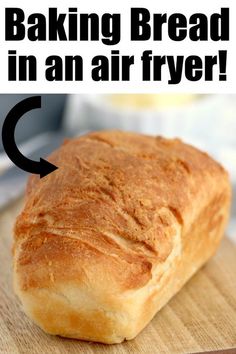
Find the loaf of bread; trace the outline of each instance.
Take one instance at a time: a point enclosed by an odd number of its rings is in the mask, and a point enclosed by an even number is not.
[[[205,153],[176,139],[172,140],[118,131],[106,131],[93,133],[67,141],[48,158],[59,169],[40,180],[36,175],[29,178],[24,209],[16,220],[13,253],[14,288],[27,315],[46,332],[62,336],[106,343],[118,343],[135,337],[149,322],[153,317],[200,267],[214,254],[223,235],[228,217],[231,191],[228,176],[224,169]]]

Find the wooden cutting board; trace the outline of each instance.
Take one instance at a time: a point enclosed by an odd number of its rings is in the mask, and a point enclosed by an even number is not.
[[[11,262],[12,224],[23,202],[19,201],[0,214],[0,353],[9,354],[19,353],[40,354],[81,353],[85,354],[96,353],[120,354],[137,353],[153,354],[158,353],[191,353],[236,347],[236,248],[229,240],[224,239],[216,256],[194,276],[176,296],[159,312],[148,326],[136,339],[122,344],[109,346],[66,339],[45,334],[25,316],[21,310],[20,305],[12,290]],[[236,353],[233,349],[230,353]]]

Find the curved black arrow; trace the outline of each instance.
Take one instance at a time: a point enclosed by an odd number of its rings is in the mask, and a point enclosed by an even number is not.
[[[8,114],[5,119],[2,129],[2,140],[4,149],[6,153],[13,163],[23,170],[35,174],[39,174],[41,179],[42,178],[59,168],[40,157],[40,161],[34,161],[25,157],[19,150],[16,144],[15,139],[15,129],[17,124],[19,120],[23,115],[31,110],[38,108],[41,108],[41,96],[33,96],[23,100],[14,106]]]

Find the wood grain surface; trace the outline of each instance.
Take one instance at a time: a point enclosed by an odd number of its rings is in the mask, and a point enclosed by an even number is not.
[[[25,316],[21,309],[18,301],[13,292],[12,286],[11,261],[12,226],[16,215],[23,202],[19,201],[0,214],[0,353],[41,354],[81,353],[86,354],[99,353],[117,354],[140,353],[150,354],[161,353],[190,353],[224,349],[236,347],[236,248],[229,240],[224,239],[216,256],[194,276],[176,296],[160,311],[146,328],[136,339],[122,344],[109,346],[98,344],[66,339],[45,334]],[[231,350],[230,353],[236,353],[236,350]]]

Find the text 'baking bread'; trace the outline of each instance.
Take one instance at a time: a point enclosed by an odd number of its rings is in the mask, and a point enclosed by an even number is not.
[[[25,313],[47,333],[106,343],[118,343],[135,337],[182,286],[214,253],[223,235],[228,217],[231,191],[228,176],[224,169],[206,154],[176,139],[172,140],[117,131],[94,132],[79,138],[69,140],[49,157],[49,161],[60,168],[41,180],[35,176],[31,177],[28,184],[25,205],[15,224],[14,250],[14,288],[22,303]]]

